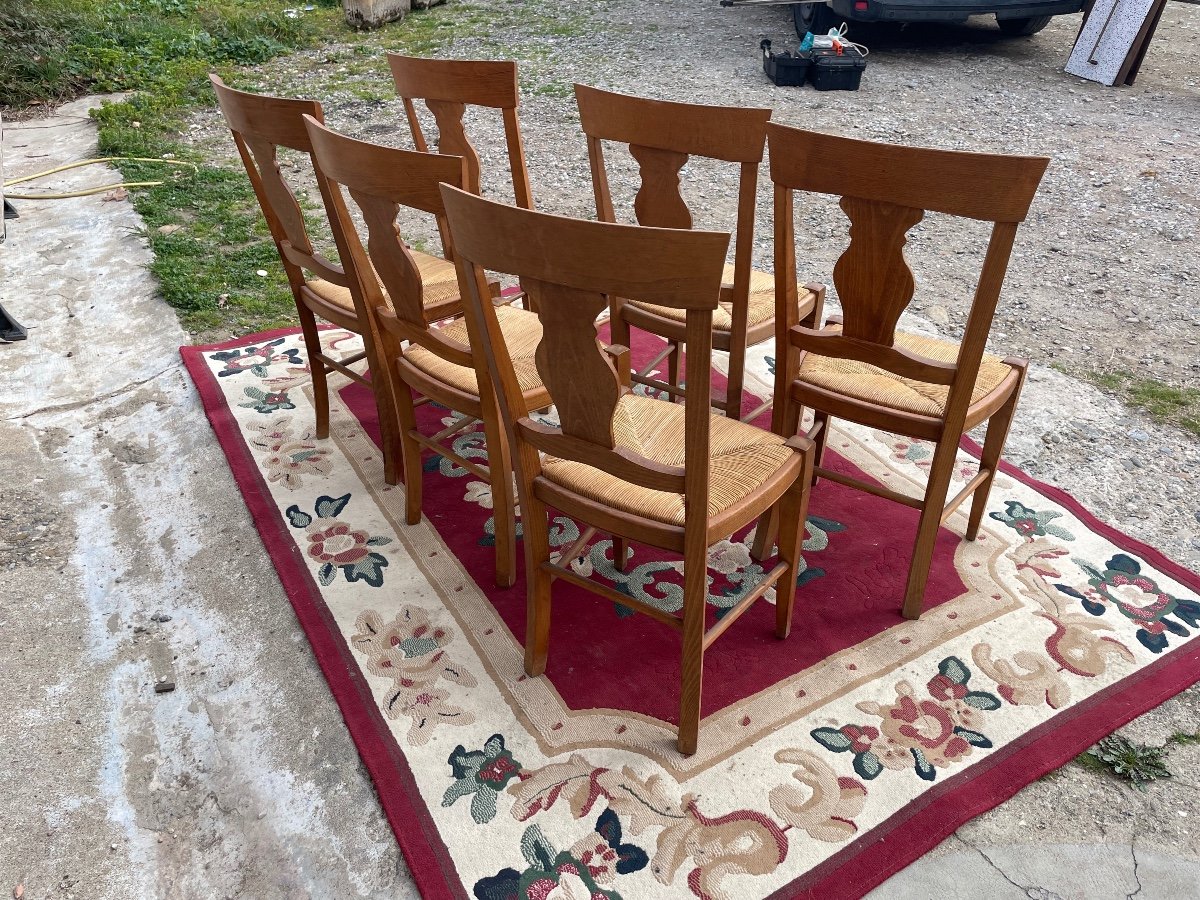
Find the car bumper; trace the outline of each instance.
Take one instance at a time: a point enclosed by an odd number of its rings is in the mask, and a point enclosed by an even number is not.
[[[866,0],[867,9],[856,8],[856,0],[830,0],[829,5],[833,11],[849,20],[868,22],[876,21],[915,22],[926,21],[959,22],[966,20],[969,16],[994,14],[999,18],[1025,18],[1075,13],[1081,10],[1084,0],[1055,0],[1051,2],[1033,2],[1029,0],[991,0],[983,3],[960,0]]]

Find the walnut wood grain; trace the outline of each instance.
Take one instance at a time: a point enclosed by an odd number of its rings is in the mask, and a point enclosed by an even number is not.
[[[635,215],[640,225],[669,228],[691,229],[693,221],[690,211],[680,192],[680,171],[689,158],[687,154],[636,145],[631,145],[630,152],[639,164],[641,183],[634,202]]]
[[[850,244],[835,264],[833,278],[844,313],[842,332],[845,337],[890,346],[894,343],[895,326],[901,314],[913,298],[915,287],[913,274],[903,254],[907,231],[923,218],[923,210],[852,197],[843,197],[840,204],[850,221]]]

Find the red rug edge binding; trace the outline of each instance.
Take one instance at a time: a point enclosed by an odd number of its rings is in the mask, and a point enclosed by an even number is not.
[[[1200,646],[1184,645],[1136,673],[1068,709],[985,759],[935,787],[812,870],[773,893],[770,898],[859,898],[941,843],[964,823],[1004,802],[1032,782],[1066,763],[1104,736],[1200,681]],[[261,538],[378,793],[380,802],[423,898],[469,898],[431,816],[422,802],[407,762],[389,730],[306,565],[236,424],[203,354],[297,333],[297,328],[279,328],[214,344],[180,347],[180,353]],[[1094,533],[1132,553],[1200,595],[1200,577],[1146,544],[1100,521],[1064,490],[1035,479],[1004,460],[1000,470],[1068,509]],[[960,446],[978,459],[980,446],[965,435]],[[968,803],[955,802],[968,784],[977,797]]]

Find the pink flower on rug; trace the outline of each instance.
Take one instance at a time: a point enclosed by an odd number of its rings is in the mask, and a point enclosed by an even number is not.
[[[363,582],[375,588],[383,586],[383,570],[389,566],[388,558],[373,549],[389,544],[393,539],[383,535],[371,535],[364,531],[354,529],[338,518],[351,500],[351,494],[338,497],[319,496],[312,516],[293,504],[284,513],[293,528],[304,528],[307,540],[307,556],[320,563],[316,578],[323,587],[332,584],[339,569],[348,583]]]
[[[929,699],[919,698],[909,681],[900,681],[895,688],[897,699],[890,706],[867,700],[857,704],[857,709],[881,719],[878,730],[870,726],[849,724],[837,728],[825,727],[814,729],[810,735],[825,748],[837,753],[853,753],[855,772],[867,779],[874,779],[885,769],[900,770],[913,766],[919,777],[931,781],[936,778],[936,770],[955,764],[971,754],[973,748],[990,748],[993,743],[979,730],[983,725],[982,711],[993,711],[1001,707],[1001,700],[990,692],[969,689],[970,670],[956,657],[947,657],[927,684]]]
[[[321,528],[314,526],[308,533],[309,546],[307,551],[309,556],[322,562],[331,562],[337,565],[352,565],[370,554],[367,543],[370,537],[365,531],[353,530],[343,523],[339,522],[329,527]]]

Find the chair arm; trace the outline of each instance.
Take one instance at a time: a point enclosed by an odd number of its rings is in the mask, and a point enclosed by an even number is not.
[[[798,453],[805,454],[811,454],[815,452],[815,443],[809,436],[802,434],[792,435],[784,444]]]
[[[824,305],[826,293],[826,285],[819,283],[811,282],[803,285],[804,288],[816,296],[812,312],[808,318],[809,327],[820,329],[822,326],[822,319],[824,311]]]
[[[623,345],[613,344],[604,348],[611,360],[616,370],[622,388],[630,389],[632,384],[630,353],[629,348]]]

